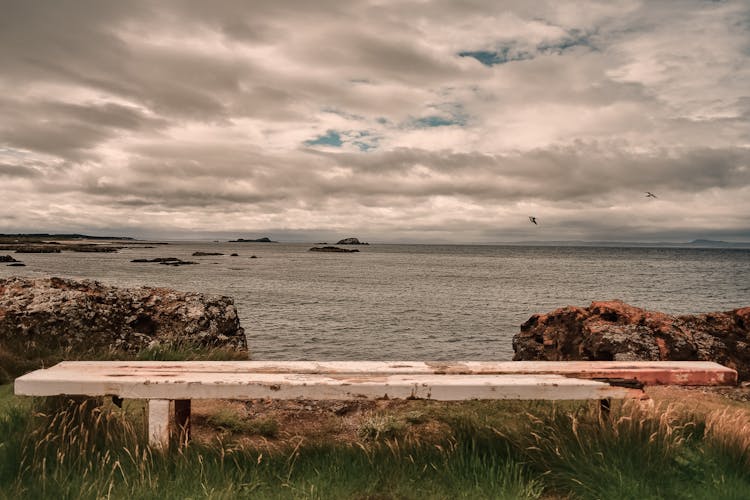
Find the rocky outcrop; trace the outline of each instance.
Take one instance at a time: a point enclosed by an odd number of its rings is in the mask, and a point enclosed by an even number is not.
[[[15,277],[0,280],[0,345],[15,352],[68,350],[72,352],[83,352],[99,349],[114,349],[132,351],[155,345],[183,344],[210,347],[227,347],[245,351],[247,347],[244,330],[240,325],[235,306],[231,298],[159,288],[121,288],[106,286],[97,282],[55,278],[30,279]]]
[[[16,259],[9,255],[0,255],[0,263],[11,263],[18,262]]]
[[[0,250],[12,250],[18,253],[61,253],[62,251],[85,252],[113,253],[118,251],[124,247],[120,246],[115,246],[99,244],[62,244],[54,242],[36,244],[0,244]]]
[[[352,237],[350,238],[346,238],[338,241],[337,244],[342,245],[368,245],[368,243],[362,242],[356,238]]]
[[[102,253],[114,253],[119,251],[122,247],[109,246],[97,245],[67,245],[62,250],[77,252]]]
[[[323,247],[313,247],[309,249],[309,251],[318,252],[328,252],[341,253],[345,253],[360,252],[356,249],[345,249],[333,246],[325,246]]]
[[[9,250],[13,249],[17,253],[59,253],[62,251],[60,247],[44,246],[35,246],[30,245],[26,246],[18,246],[10,247],[6,246],[1,248],[4,250]]]
[[[191,265],[198,264],[197,262],[189,261],[182,261],[181,259],[173,257],[168,257],[164,258],[144,259],[143,258],[135,259],[131,260],[132,263],[158,263],[164,265],[174,266]]]
[[[261,237],[263,238],[253,239],[246,239],[240,238],[235,240],[231,240],[228,242],[235,243],[278,243],[275,241],[273,241],[267,237]]]
[[[116,252],[124,247],[113,245],[116,240],[120,245],[133,243],[135,239],[126,237],[101,237],[78,234],[58,234],[37,233],[33,234],[0,234],[0,250],[12,250],[18,253],[59,253],[63,251],[86,252]],[[85,242],[87,240],[97,241],[95,243]]]
[[[535,314],[521,326],[521,332],[513,337],[514,360],[699,360],[714,361],[737,370],[741,381],[750,379],[750,306],[725,312],[677,316],[642,309],[616,301],[594,302],[587,308],[569,306],[544,314]]]

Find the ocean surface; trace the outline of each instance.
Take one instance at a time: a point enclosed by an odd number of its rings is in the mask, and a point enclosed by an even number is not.
[[[552,247],[432,245],[379,245],[359,246],[360,253],[345,254],[308,252],[312,244],[174,242],[152,248],[132,247],[113,253],[12,254],[28,267],[0,267],[0,277],[16,275],[40,277],[51,276],[93,279],[109,285],[166,287],[233,297],[246,332],[253,360],[373,360],[377,359],[506,360],[513,356],[511,338],[531,315],[567,305],[587,306],[593,300],[620,299],[636,306],[673,313],[696,313],[750,306],[750,249],[726,249]],[[134,258],[175,257],[200,263],[179,267],[130,262]],[[225,253],[221,256],[191,257],[194,251]]]

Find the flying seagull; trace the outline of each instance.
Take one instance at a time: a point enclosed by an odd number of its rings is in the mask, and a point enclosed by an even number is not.
[[[529,219],[533,224],[538,225],[536,218],[537,217],[531,216],[529,216]]]
[[[649,191],[646,192],[646,197],[649,198],[656,198],[658,197]]]

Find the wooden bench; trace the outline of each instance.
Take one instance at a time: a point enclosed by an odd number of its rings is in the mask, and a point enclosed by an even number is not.
[[[170,403],[174,402],[174,420],[177,429],[183,429],[185,440],[189,437],[190,400],[195,399],[283,399],[342,400],[387,398],[428,399],[448,401],[479,399],[552,400],[573,400],[648,399],[643,390],[644,385],[686,385],[691,386],[736,385],[737,372],[713,362],[600,362],[578,361],[556,362],[418,362],[412,361],[298,362],[248,361],[224,362],[68,361],[21,376],[15,380],[15,394],[33,396],[78,395],[148,400],[149,442],[158,447],[168,443],[170,423]]]

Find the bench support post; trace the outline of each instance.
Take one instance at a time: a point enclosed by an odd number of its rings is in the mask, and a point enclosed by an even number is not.
[[[178,434],[179,439],[179,443],[184,444],[188,443],[190,439],[190,424],[191,404],[191,400],[188,399],[184,400],[175,400],[174,402],[175,420],[174,418],[175,426],[175,430]]]
[[[611,399],[607,398],[605,399],[600,399],[599,401],[600,417],[603,419],[608,419],[610,415],[611,405]]]
[[[160,399],[150,399],[148,402],[148,425],[149,445],[156,448],[167,449],[169,442],[169,418],[170,400]]]

